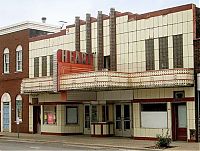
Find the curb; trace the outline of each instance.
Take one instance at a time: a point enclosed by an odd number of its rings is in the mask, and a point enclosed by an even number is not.
[[[1,136],[0,139],[7,139],[15,141],[25,141],[40,142],[55,143],[59,143],[57,142],[70,145],[75,145],[89,147],[103,147],[123,149],[137,150],[152,151],[160,151],[163,149],[159,149],[143,148],[135,147],[119,146],[110,145],[102,144],[95,144],[79,143],[71,142],[61,141],[47,140],[43,140],[37,139],[39,140],[34,139],[22,138],[15,138],[7,136]]]

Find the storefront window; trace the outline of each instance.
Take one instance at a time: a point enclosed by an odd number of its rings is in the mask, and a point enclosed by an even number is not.
[[[43,108],[43,123],[46,124],[56,124],[57,123],[56,110],[56,105],[44,105]]]
[[[102,122],[106,122],[109,121],[109,106],[107,105],[102,105]]]
[[[92,105],[92,110],[91,108],[92,112],[91,110],[92,117],[91,118],[91,122],[97,122],[98,121],[97,118],[97,105]]]
[[[78,124],[78,107],[72,106],[74,107],[67,106],[66,109],[66,124]]]
[[[141,127],[146,128],[167,128],[167,104],[165,103],[153,103],[151,104],[141,104]]]

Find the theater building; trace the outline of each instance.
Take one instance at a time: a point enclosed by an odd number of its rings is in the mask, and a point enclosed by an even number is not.
[[[27,78],[29,75],[29,38],[40,35],[45,35],[54,32],[59,31],[59,27],[52,26],[45,24],[25,21],[27,22],[24,22],[0,28],[0,65],[1,63],[0,70],[0,101],[1,99],[0,108],[0,126],[1,132],[17,132],[16,121],[17,117],[19,117],[20,125],[19,132],[29,132],[29,119],[28,115],[29,111],[29,96],[20,93],[21,83],[23,78]]]
[[[199,47],[194,45],[194,41],[198,41],[199,35],[199,19],[198,21],[199,9],[193,4],[189,4],[141,14],[134,14],[129,12],[121,13],[112,8],[109,15],[105,15],[99,10],[97,18],[92,17],[87,13],[85,21],[76,16],[74,25],[67,26],[65,30],[51,35],[29,38],[29,77],[22,80],[21,88],[21,94],[29,94],[29,132],[47,134],[56,134],[60,135],[69,134],[86,134],[94,136],[113,136],[132,137],[135,139],[155,139],[157,134],[164,134],[168,131],[173,140],[185,140],[192,141],[197,140],[199,115],[198,106],[197,69],[195,66],[198,61],[194,54],[199,52]]]

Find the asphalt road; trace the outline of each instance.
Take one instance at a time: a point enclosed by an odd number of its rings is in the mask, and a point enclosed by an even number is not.
[[[1,138],[0,143],[0,150],[113,150],[115,149],[104,148],[106,147],[101,147],[79,146],[65,144],[61,143],[57,143],[39,142],[21,141],[13,140],[2,140]]]
[[[104,147],[86,146],[81,146],[66,144],[62,143],[58,143],[38,142],[34,142],[18,140],[2,139],[0,139],[0,151],[7,150],[54,150],[52,151],[61,150],[96,150],[113,151],[125,151],[125,149],[121,149],[115,148]]]

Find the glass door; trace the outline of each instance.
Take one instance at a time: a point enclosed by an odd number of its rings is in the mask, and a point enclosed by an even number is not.
[[[178,120],[177,129],[177,140],[187,140],[187,114],[186,114],[187,112],[186,105],[178,105],[178,114],[177,118],[178,116],[177,122]]]
[[[9,102],[4,102],[3,105],[3,131],[5,132],[9,131]]]
[[[131,130],[130,132],[131,126],[131,108],[130,104],[118,104],[116,105],[115,106],[115,135],[118,136],[130,137],[131,135]]]

